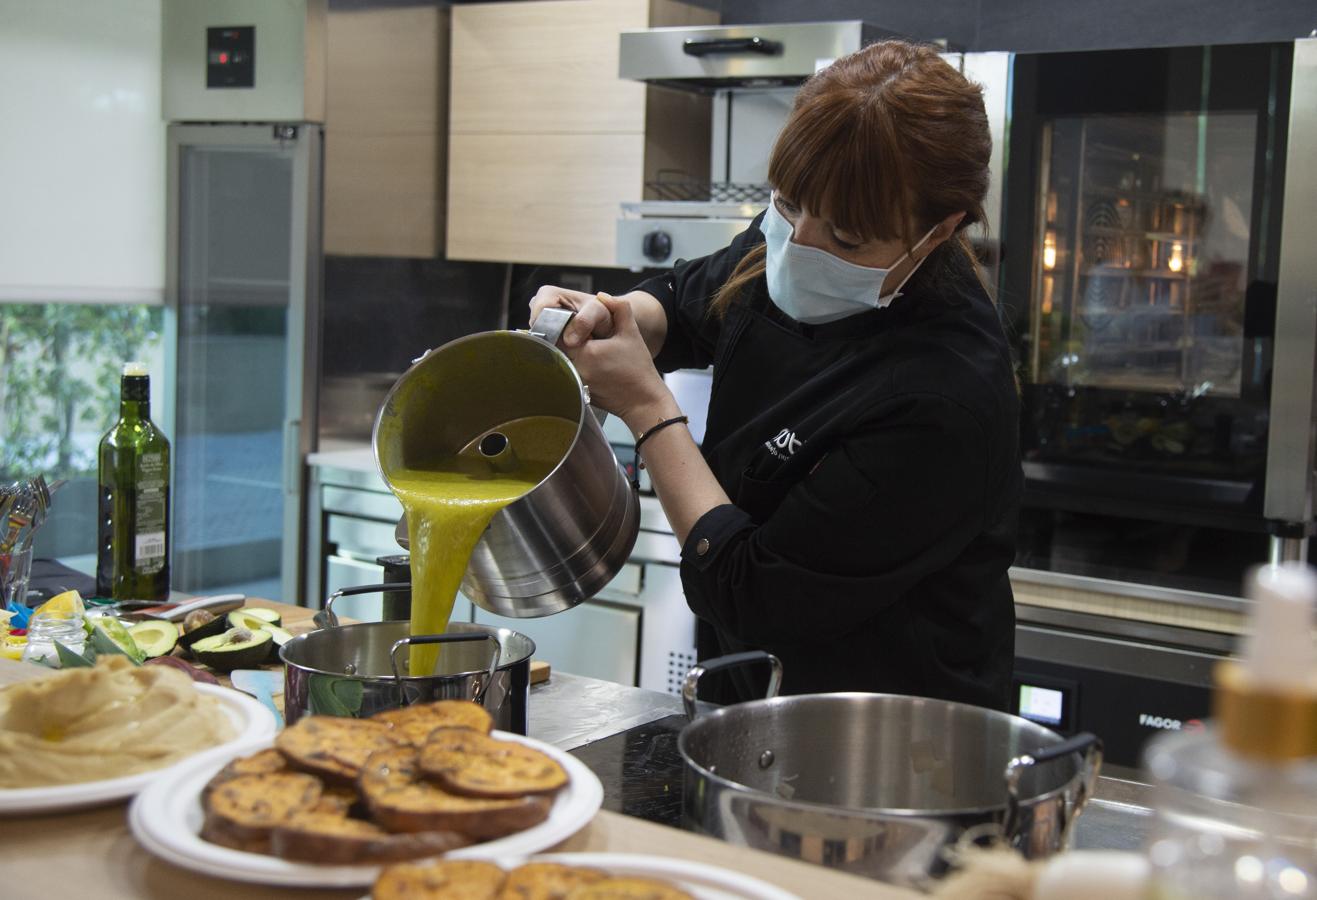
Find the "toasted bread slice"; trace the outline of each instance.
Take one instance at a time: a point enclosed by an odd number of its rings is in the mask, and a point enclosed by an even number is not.
[[[612,877],[574,889],[564,896],[564,900],[694,900],[692,895],[669,884],[645,878],[627,877]]]
[[[285,756],[292,767],[324,778],[332,783],[353,785],[360,772],[361,766],[372,753],[398,745],[402,740],[383,722],[324,716],[309,716],[288,727],[275,738],[275,746]]]
[[[389,867],[380,874],[372,889],[372,900],[478,900],[494,900],[505,878],[504,870],[492,863],[477,861],[442,861],[425,864],[404,864]]]
[[[496,900],[562,900],[574,889],[601,881],[609,877],[605,872],[589,868],[568,866],[555,863],[528,863],[510,871]]]
[[[390,832],[455,831],[477,840],[497,838],[535,825],[547,818],[551,805],[551,800],[540,796],[505,799],[463,797],[450,793],[422,778],[417,762],[417,752],[409,747],[399,747],[374,753],[363,767],[359,785],[371,818]]]
[[[355,788],[348,786],[335,784],[325,786],[320,799],[311,811],[346,816],[358,813],[364,814],[365,809]]]
[[[272,829],[269,848],[275,856],[287,859],[336,865],[391,862],[441,854],[471,843],[466,837],[450,832],[431,832],[401,835],[389,834],[372,823],[335,813],[312,810],[295,814]]]
[[[300,812],[311,809],[320,801],[323,787],[320,781],[313,776],[299,773],[278,772],[269,774],[237,776],[220,785],[211,793],[201,834],[204,839],[225,846],[255,852],[268,852],[270,836],[273,828]]]
[[[419,763],[422,773],[447,791],[471,797],[504,798],[557,792],[568,783],[567,773],[557,762],[542,752],[515,742],[500,740],[465,729],[441,729],[433,733],[419,751]]]
[[[481,705],[465,700],[442,700],[378,713],[371,720],[386,723],[410,743],[416,746],[423,744],[430,733],[440,728],[465,728],[487,735],[493,728],[493,719]]]
[[[235,759],[213,776],[203,789],[202,794],[203,807],[207,805],[212,791],[224,783],[244,775],[270,774],[287,770],[287,763],[285,758],[277,749],[269,748],[250,756]]]

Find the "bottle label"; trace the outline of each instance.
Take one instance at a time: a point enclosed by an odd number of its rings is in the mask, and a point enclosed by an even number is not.
[[[143,573],[155,573],[162,569],[165,561],[166,499],[167,482],[163,453],[143,453],[137,458],[136,471],[134,570]]]

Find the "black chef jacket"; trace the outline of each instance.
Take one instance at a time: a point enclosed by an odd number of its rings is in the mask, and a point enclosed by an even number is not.
[[[721,319],[708,311],[709,302],[747,251],[763,241],[758,219],[725,250],[677,266],[637,287],[657,297],[667,314],[668,332],[655,364],[662,370],[713,365],[712,392],[702,453],[733,504],[712,508],[696,522],[682,548],[681,574],[688,605],[714,630],[723,653],[758,647],[778,655],[784,666],[783,692],[867,691],[913,694],[1006,709],[1013,661],[1014,610],[1007,570],[1013,561],[1016,516],[1022,480],[1018,446],[1018,397],[1007,344],[995,307],[965,262],[955,278],[938,283],[921,269],[890,306],[814,327],[791,320],[771,303],[762,274]],[[718,700],[749,699],[750,681],[740,677]]]

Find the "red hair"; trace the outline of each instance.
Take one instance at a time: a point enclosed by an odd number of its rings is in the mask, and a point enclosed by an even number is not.
[[[797,93],[790,114],[769,158],[769,183],[795,204],[829,220],[840,230],[867,240],[900,240],[908,249],[935,225],[954,213],[965,212],[953,241],[954,249],[973,258],[962,230],[985,219],[982,205],[988,189],[991,138],[981,90],[942,59],[936,47],[886,40],[835,61],[806,82]],[[719,315],[764,269],[764,248],[759,246],[742,260],[715,298],[713,308]],[[931,269],[946,266],[952,260],[939,247],[929,261]]]

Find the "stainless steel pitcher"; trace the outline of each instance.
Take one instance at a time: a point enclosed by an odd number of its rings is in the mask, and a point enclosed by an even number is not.
[[[542,312],[529,331],[493,331],[462,337],[426,353],[392,386],[378,414],[373,431],[374,458],[387,484],[405,467],[424,469],[428,461],[465,452],[480,452],[496,467],[501,454],[509,452],[502,430],[509,422],[531,416],[556,416],[576,423],[576,436],[563,458],[534,489],[496,514],[473,552],[462,585],[462,592],[483,609],[507,617],[537,617],[564,611],[594,595],[614,577],[628,557],[638,534],[639,502],[602,429],[600,415],[589,406],[589,393],[571,362],[555,345],[573,312],[551,308]]]

